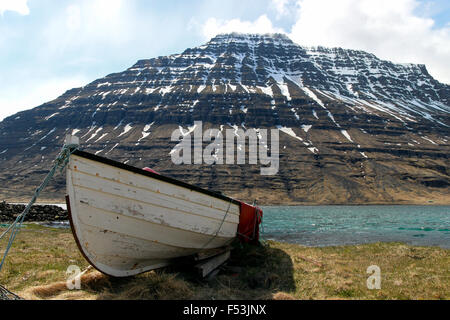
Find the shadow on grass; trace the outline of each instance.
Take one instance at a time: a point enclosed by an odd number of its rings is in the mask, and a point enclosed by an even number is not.
[[[284,251],[265,245],[246,245],[235,243],[229,260],[219,268],[219,273],[213,277],[202,278],[194,267],[195,262],[190,258],[177,260],[172,266],[127,278],[117,278],[109,277],[97,271],[93,271],[83,276],[81,280],[82,292],[77,292],[66,290],[64,282],[33,288],[32,295],[42,299],[128,299],[132,300],[141,299],[175,300],[192,299],[272,299],[275,293],[296,291],[293,276],[293,264],[290,257]]]
[[[234,243],[230,258],[220,269],[219,273],[213,278],[203,278],[199,276],[193,262],[188,259],[182,260],[172,266],[136,277],[140,279],[145,278],[150,290],[156,293],[146,298],[165,299],[270,299],[276,292],[290,292],[295,291],[295,284],[293,276],[293,264],[290,257],[284,251],[265,245],[249,245]]]
[[[293,276],[293,264],[290,256],[282,250],[265,245],[254,246],[252,245],[244,245],[238,244],[232,252],[229,263],[229,265],[240,269],[238,276],[243,286],[249,289],[262,289],[272,291],[295,291],[295,284]]]

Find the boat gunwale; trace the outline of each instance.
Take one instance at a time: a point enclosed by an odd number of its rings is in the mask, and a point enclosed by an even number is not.
[[[234,204],[241,205],[241,202],[237,200],[210,190],[204,189],[194,185],[166,176],[158,174],[141,169],[107,158],[86,152],[87,151],[76,150],[73,154],[89,160],[95,161],[121,169],[152,178],[165,182],[170,183],[182,187],[222,200],[233,203]]]

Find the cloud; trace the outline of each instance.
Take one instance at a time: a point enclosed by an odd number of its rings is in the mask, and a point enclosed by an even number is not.
[[[104,75],[102,67],[106,70],[108,61],[113,60],[115,52],[127,45],[130,38],[130,27],[136,24],[129,10],[123,6],[125,0],[80,0],[67,5],[62,5],[58,11],[34,30],[21,29],[21,34],[30,33],[33,37],[15,37],[16,44],[3,41],[0,34],[0,44],[5,43],[4,51],[6,56],[15,50],[15,45],[34,49],[25,51],[22,55],[28,59],[19,60],[20,64],[5,64],[3,72],[9,76],[0,79],[1,94],[0,99],[0,120],[7,116],[16,112],[34,107],[57,98],[67,90],[84,85],[96,78]],[[7,6],[21,11],[19,4],[26,5],[26,1],[20,1],[13,0],[15,7]],[[6,8],[5,1],[0,0],[0,8]],[[8,35],[14,34],[15,30],[11,29]],[[21,41],[27,38],[27,44]],[[9,58],[12,62],[16,62],[14,58]]]
[[[70,6],[66,8],[66,27],[71,31],[79,30],[81,26],[81,10],[79,5],[70,5]]]
[[[30,79],[22,82],[20,88],[12,85],[7,91],[0,96],[0,122],[6,117],[17,112],[35,107],[52,100],[63,94],[67,90],[85,85],[87,84],[88,80],[82,76],[76,76],[68,78],[33,79]]]
[[[3,15],[5,11],[11,11],[16,12],[22,15],[28,15],[30,12],[27,3],[28,0],[0,0],[0,14]]]
[[[292,6],[293,0],[271,0],[271,4],[272,6],[275,10],[277,14],[276,18],[278,19],[282,18],[282,17],[290,14],[291,13],[290,8]]]
[[[0,68],[2,72],[0,78],[0,119],[24,109],[34,107],[55,98],[66,90],[82,85],[111,73],[126,69],[140,59],[161,55],[166,55],[181,48],[185,49],[193,41],[186,37],[185,22],[181,19],[186,16],[186,12],[161,14],[154,9],[154,3],[129,0],[78,0],[71,1],[42,1],[43,5],[34,7],[30,5],[33,16],[26,20],[10,19],[0,24]],[[200,38],[200,32],[195,37]]]
[[[450,83],[450,25],[440,28],[436,28],[433,19],[419,15],[415,12],[420,8],[420,3],[415,0],[343,0],[339,1],[331,0],[298,0],[297,20],[291,29],[290,36],[294,42],[304,45],[317,45],[364,50],[375,54],[380,58],[399,63],[418,63],[426,65],[431,75],[443,82]]]
[[[45,54],[61,52],[72,49],[98,47],[102,45],[114,45],[122,44],[126,39],[130,37],[130,30],[133,20],[127,6],[124,5],[124,0],[80,0],[68,6],[63,13],[57,16],[47,23],[43,33],[43,40],[47,45],[45,49]]]
[[[271,33],[285,33],[282,29],[274,27],[271,21],[267,16],[268,15],[263,14],[254,21],[242,21],[239,19],[223,20],[219,20],[215,18],[209,18],[205,23],[202,28],[203,36],[207,39],[209,39],[220,33],[230,33],[232,32],[260,34]]]
[[[294,17],[293,23],[285,27],[285,31],[273,24],[265,13],[254,21],[247,21],[239,19],[221,20],[210,18],[203,24],[202,31],[204,38],[210,38],[219,33],[239,32],[244,33],[287,33],[292,40],[301,45],[310,46],[340,47],[348,49],[363,50],[374,54],[380,58],[398,63],[412,63],[425,64],[431,75],[441,82],[450,83],[450,22],[442,27],[437,27],[433,19],[424,15],[429,13],[430,3],[421,3],[415,0],[271,0],[269,8],[275,15],[276,20],[280,22],[288,17]]]

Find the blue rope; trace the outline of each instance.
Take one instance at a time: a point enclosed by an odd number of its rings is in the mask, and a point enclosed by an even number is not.
[[[9,227],[0,236],[0,240],[11,230],[12,230],[2,259],[0,263],[0,271],[1,271],[5,261],[7,255],[9,251],[12,246],[13,242],[21,227],[23,222],[31,207],[34,203],[40,194],[42,190],[46,187],[49,182],[54,175],[58,168],[60,168],[60,174],[68,162],[71,154],[78,148],[78,144],[67,144],[69,145],[64,145],[57,158],[54,160],[52,168],[45,178],[41,184],[36,190],[32,198],[26,207],[23,211]]]

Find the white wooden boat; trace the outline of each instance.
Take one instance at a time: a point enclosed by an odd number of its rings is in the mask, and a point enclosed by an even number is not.
[[[236,236],[240,219],[240,202],[220,194],[199,188],[180,181],[117,162],[82,151],[77,151],[71,155],[67,170],[67,202],[72,230],[80,250],[91,265],[105,274],[118,277],[130,276],[168,265],[175,258],[191,255],[226,246],[231,243]]]

